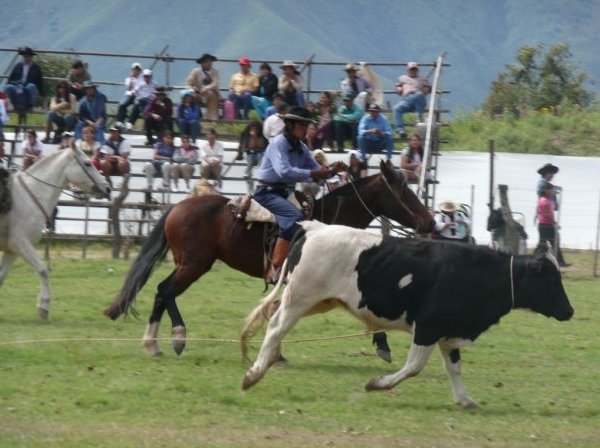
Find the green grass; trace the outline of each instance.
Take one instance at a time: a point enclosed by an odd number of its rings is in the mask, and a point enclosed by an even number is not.
[[[312,446],[523,447],[596,446],[600,437],[600,347],[598,336],[600,281],[591,276],[592,255],[588,252],[573,252],[567,257],[576,264],[564,275],[565,286],[577,314],[571,322],[561,323],[528,313],[514,312],[482,336],[473,348],[463,350],[463,377],[466,388],[482,407],[468,412],[452,403],[450,387],[437,353],[423,372],[387,393],[366,393],[362,387],[370,377],[400,369],[409,343],[408,334],[390,333],[394,361],[391,366],[376,358],[368,337],[286,344],[284,350],[291,363],[272,367],[264,379],[247,393],[239,389],[247,366],[241,363],[238,344],[191,341],[179,358],[163,340],[164,357],[149,358],[138,341],[93,341],[97,338],[141,338],[148,317],[156,284],[170,272],[170,262],[160,267],[137,298],[141,319],[110,321],[100,314],[120,286],[130,262],[108,259],[108,250],[93,249],[87,260],[73,258],[77,249],[61,247],[53,252],[51,280],[54,294],[49,322],[39,322],[35,308],[38,283],[31,269],[19,260],[0,291],[0,441],[1,447],[179,447],[202,446],[249,447]],[[262,297],[262,283],[219,264],[178,300],[191,339],[236,339],[244,317]],[[305,318],[286,339],[291,340],[344,335],[363,331],[363,327],[343,311]],[[87,342],[42,342],[18,345],[4,342],[53,339],[91,339]],[[170,336],[169,319],[165,316],[161,337]],[[250,356],[256,356],[256,342]]]

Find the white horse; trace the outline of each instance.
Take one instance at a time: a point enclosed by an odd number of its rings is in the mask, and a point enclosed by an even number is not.
[[[50,219],[63,189],[72,184],[97,198],[110,198],[110,189],[105,179],[91,163],[87,155],[78,149],[68,148],[37,161],[27,170],[11,176],[10,185],[12,200],[12,209],[7,213],[0,214],[0,250],[4,252],[0,267],[0,287],[12,265],[18,255],[34,268],[40,278],[41,286],[37,304],[38,312],[42,319],[48,319],[50,298],[49,271],[46,265],[37,254],[34,245],[40,240],[44,226]]]

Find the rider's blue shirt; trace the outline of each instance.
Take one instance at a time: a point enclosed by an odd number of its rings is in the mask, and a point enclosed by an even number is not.
[[[264,183],[273,184],[279,183],[292,184],[309,180],[311,171],[317,170],[321,167],[313,158],[308,147],[302,141],[295,150],[287,139],[285,135],[281,134],[273,138],[267,147],[260,167],[257,173],[257,178]]]

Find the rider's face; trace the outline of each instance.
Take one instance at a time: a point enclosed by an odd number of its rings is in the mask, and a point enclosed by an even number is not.
[[[309,123],[305,122],[294,122],[294,123],[291,130],[293,136],[299,139],[303,139],[305,137],[306,133]]]

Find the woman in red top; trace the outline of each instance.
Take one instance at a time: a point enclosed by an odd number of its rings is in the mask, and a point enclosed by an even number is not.
[[[570,266],[570,264],[565,262],[562,252],[558,243],[557,225],[554,213],[554,204],[552,199],[554,195],[553,186],[551,183],[547,183],[544,187],[538,201],[537,208],[537,214],[539,237],[539,244],[545,244],[546,242],[550,242],[556,255],[558,263],[562,267]]]

